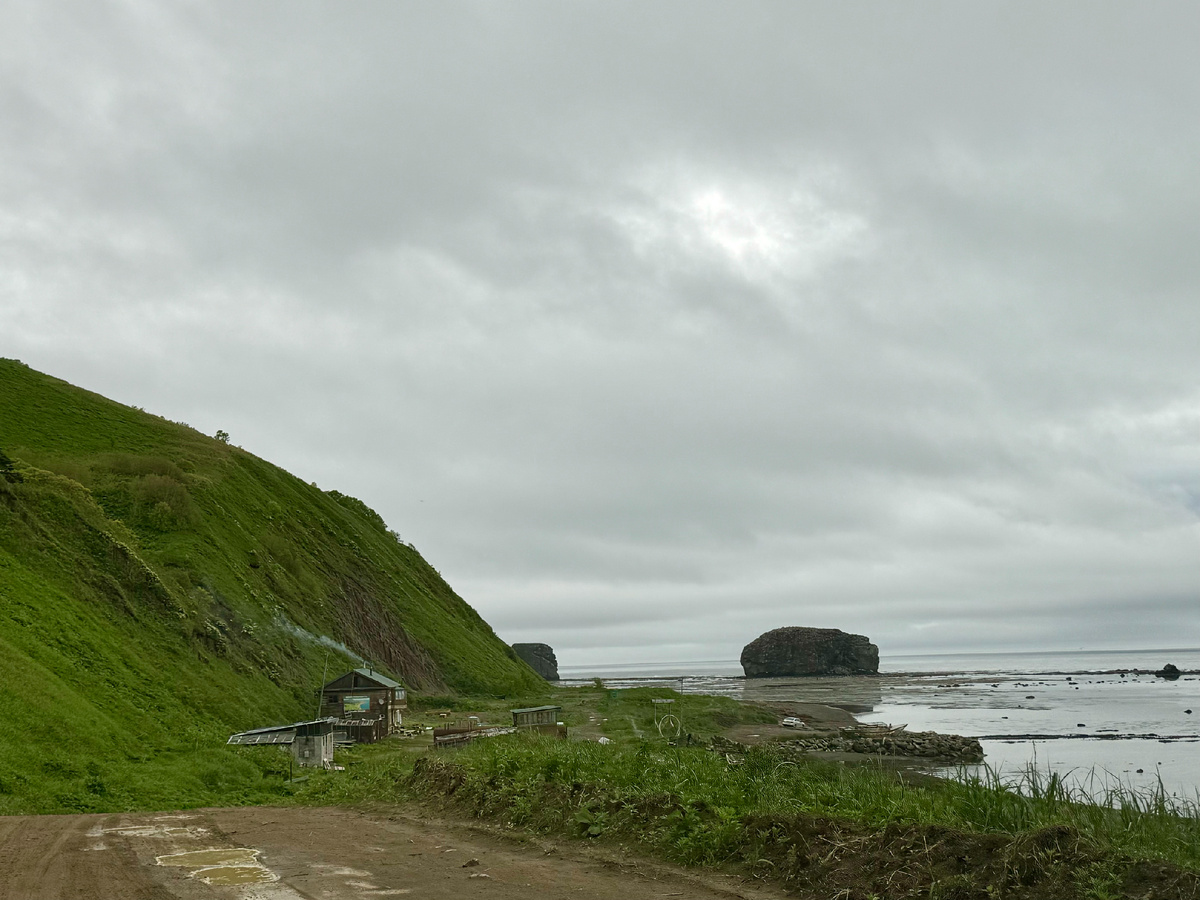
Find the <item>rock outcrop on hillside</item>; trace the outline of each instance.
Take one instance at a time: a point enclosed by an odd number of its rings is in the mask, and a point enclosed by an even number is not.
[[[798,627],[783,627],[765,633],[744,647],[740,660],[747,677],[771,677],[878,674],[878,648],[863,635],[849,634],[837,629]]]
[[[559,681],[556,656],[552,648],[548,645],[541,643],[518,643],[511,646],[519,658],[526,663],[539,675],[548,681]]]

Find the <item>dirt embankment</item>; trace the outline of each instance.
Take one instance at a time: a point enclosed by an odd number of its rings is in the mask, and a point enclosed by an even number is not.
[[[798,727],[783,726],[777,723],[741,724],[726,730],[724,737],[742,744],[753,745],[768,741],[789,740],[816,732],[823,733],[836,733],[839,729],[856,725],[858,721],[850,711],[839,707],[816,703],[789,702],[785,703],[763,703],[755,704],[774,713],[780,721],[789,717],[799,720],[802,724]]]
[[[392,810],[374,813],[335,808],[267,808],[259,807],[150,814],[0,817],[0,900],[367,900],[396,897],[510,900],[538,897],[589,900],[647,900],[684,896],[697,900],[780,900],[786,895],[759,888],[736,876],[696,873],[586,845],[526,840],[492,829]]]

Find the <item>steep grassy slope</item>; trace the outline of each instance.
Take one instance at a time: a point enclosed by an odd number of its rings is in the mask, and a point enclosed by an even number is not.
[[[100,809],[252,800],[282,784],[267,778],[276,756],[220,749],[229,731],[310,716],[325,664],[333,674],[355,661],[332,647],[337,642],[418,690],[529,696],[545,686],[415,551],[397,540],[378,515],[357,499],[317,489],[244,451],[180,425],[118,404],[7,360],[0,360],[0,757],[0,812],[58,809]]]

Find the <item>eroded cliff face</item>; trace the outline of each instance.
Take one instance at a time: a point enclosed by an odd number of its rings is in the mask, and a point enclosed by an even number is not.
[[[838,629],[795,627],[783,627],[765,633],[744,647],[740,660],[747,677],[773,677],[839,675],[865,675],[878,674],[878,648],[866,636],[846,633]]]
[[[526,663],[539,675],[548,681],[559,681],[556,656],[552,648],[548,645],[541,643],[518,643],[511,646],[520,659]]]

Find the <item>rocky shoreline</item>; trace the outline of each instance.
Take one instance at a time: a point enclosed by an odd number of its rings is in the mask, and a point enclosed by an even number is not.
[[[781,749],[785,754],[812,755],[852,762],[876,758],[948,765],[981,763],[984,759],[984,751],[978,739],[955,734],[930,731],[909,731],[904,727],[861,723],[847,709],[828,705],[792,702],[779,704],[752,704],[771,711],[781,718],[778,725],[745,725],[730,729],[720,738],[715,739],[714,748],[720,752],[739,753],[751,746],[767,745]]]
[[[934,732],[907,732],[885,735],[859,734],[849,731],[830,736],[815,735],[781,743],[783,747],[802,752],[833,752],[880,756],[925,759],[948,763],[978,763],[983,761],[984,753],[980,742],[974,738]]]
[[[846,728],[835,732],[819,733],[783,740],[769,741],[770,745],[786,755],[833,754],[853,754],[857,756],[928,760],[943,764],[973,764],[983,762],[984,752],[979,740],[970,737],[932,732],[877,732]],[[749,745],[722,738],[713,738],[712,747],[715,751],[728,754],[745,752]]]

